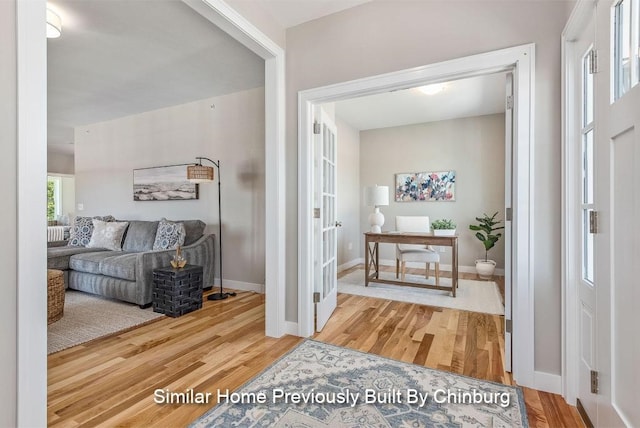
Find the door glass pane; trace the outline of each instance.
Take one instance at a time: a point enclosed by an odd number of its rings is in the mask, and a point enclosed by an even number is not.
[[[591,209],[583,209],[583,238],[582,261],[583,279],[592,286],[594,282],[594,236],[589,229],[589,220]]]
[[[594,166],[593,129],[590,129],[583,137],[583,152],[582,150],[583,157],[583,204],[592,204],[594,201]]]
[[[614,31],[613,35],[614,65],[614,80],[615,99],[619,98],[630,89],[631,83],[631,0],[621,0],[614,8]]]
[[[593,121],[593,107],[594,103],[593,88],[593,74],[589,73],[590,54],[589,56],[590,49],[583,59],[583,102],[582,127],[585,127]]]

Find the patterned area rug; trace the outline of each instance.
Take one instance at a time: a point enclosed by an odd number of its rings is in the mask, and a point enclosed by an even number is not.
[[[460,279],[456,297],[451,297],[451,292],[406,286],[400,286],[370,282],[368,287],[364,287],[365,269],[358,269],[346,275],[338,280],[338,292],[419,304],[431,306],[450,308],[491,314],[504,315],[504,308],[498,287],[495,282]],[[427,281],[423,275],[406,275],[406,280],[419,283],[435,284],[433,273]],[[395,272],[380,272],[381,278],[395,280]],[[452,279],[440,277],[440,283],[444,286],[450,286]]]
[[[66,290],[65,296],[64,315],[59,321],[53,323],[48,326],[48,354],[87,342],[94,339],[132,328],[133,327],[164,316],[165,315],[153,312],[151,307],[142,311],[137,305],[109,299],[83,292],[71,290]]]
[[[236,392],[228,393],[228,398],[223,397],[219,404],[192,424],[196,428],[220,426],[263,427],[386,427],[528,427],[523,395],[520,388],[484,381],[418,366],[310,340],[306,340]]]

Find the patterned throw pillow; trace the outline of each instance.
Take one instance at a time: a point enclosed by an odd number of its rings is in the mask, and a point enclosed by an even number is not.
[[[155,239],[153,246],[153,250],[165,250],[174,249],[184,244],[186,233],[185,228],[183,223],[170,221],[163,218],[163,219],[159,222]]]
[[[114,251],[122,251],[122,243],[124,234],[129,223],[127,222],[107,222],[96,219],[93,219],[93,232],[90,240],[86,247],[89,248],[103,248]]]
[[[112,215],[103,216],[87,217],[76,217],[70,230],[70,236],[67,246],[86,247],[90,241],[93,233],[93,218],[107,222],[114,221],[115,219]]]

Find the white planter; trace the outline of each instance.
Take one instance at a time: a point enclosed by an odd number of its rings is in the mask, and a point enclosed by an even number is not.
[[[479,259],[475,261],[476,266],[476,270],[481,279],[491,279],[494,273],[496,262],[492,260]]]
[[[454,236],[456,232],[456,229],[434,229],[433,231],[433,235],[436,236]]]

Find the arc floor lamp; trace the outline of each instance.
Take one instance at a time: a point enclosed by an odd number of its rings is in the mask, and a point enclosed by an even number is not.
[[[197,183],[209,183],[214,181],[214,167],[202,165],[203,160],[210,162],[218,169],[218,207],[219,229],[218,237],[219,259],[220,292],[216,293],[213,293],[208,296],[208,300],[223,300],[230,296],[234,296],[237,294],[233,292],[223,292],[222,258],[222,229],[221,206],[221,186],[220,159],[217,162],[205,157],[196,157],[197,163],[187,167],[187,178],[190,182]]]

